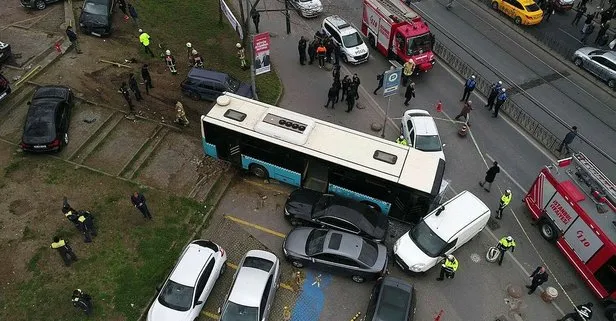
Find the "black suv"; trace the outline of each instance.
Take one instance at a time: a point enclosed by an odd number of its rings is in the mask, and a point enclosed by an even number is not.
[[[225,92],[228,92],[249,98],[253,98],[252,89],[250,85],[243,83],[229,75],[228,74],[206,69],[192,68],[187,77],[180,85],[183,93],[195,100],[203,100],[214,101]]]
[[[80,30],[84,33],[100,37],[111,35],[112,28],[113,0],[85,0],[82,9],[79,19],[79,24]]]
[[[378,279],[372,291],[367,311],[364,320],[367,321],[391,320],[404,321],[412,321],[414,317],[416,301],[414,287],[410,284],[398,278],[388,276]]]
[[[39,10],[42,10],[46,8],[47,4],[55,3],[56,2],[61,1],[59,0],[21,0],[21,3],[23,7],[29,8],[31,9],[35,8]]]

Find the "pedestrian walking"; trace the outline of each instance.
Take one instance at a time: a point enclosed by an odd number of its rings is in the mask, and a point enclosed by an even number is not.
[[[240,67],[244,70],[246,70],[248,67],[245,56],[245,51],[241,44],[242,43],[236,43],[237,53],[238,54],[236,54],[240,62]]]
[[[582,17],[586,13],[587,9],[586,5],[581,5],[583,6],[579,7],[574,19],[571,24],[572,25],[577,26],[579,22]]]
[[[185,111],[182,103],[178,101],[177,101],[175,106],[176,108],[176,118],[174,122],[182,126],[187,127],[189,124],[189,120],[187,119]]]
[[[577,126],[573,126],[570,132],[566,134],[558,149],[557,149],[559,153],[563,153],[563,146],[567,154],[571,153],[570,152],[569,146],[577,136]]]
[[[509,204],[512,198],[512,194],[511,190],[507,189],[500,199],[499,206],[496,212],[496,217],[497,219],[501,219],[504,208]]]
[[[131,201],[134,206],[141,212],[144,218],[152,220],[152,217],[146,204],[146,200],[143,194],[136,191],[135,191],[131,197]]]
[[[94,223],[94,218],[89,212],[85,211],[79,211],[78,214],[79,229],[84,236],[84,243],[88,243],[92,242],[92,237],[97,236],[97,232]]]
[[[531,286],[528,285],[525,287],[529,289],[528,294],[532,294],[536,289],[539,286],[544,283],[548,280],[548,275],[546,269],[542,266],[538,266],[530,276],[531,282]]]
[[[118,6],[125,16],[127,16],[128,15],[127,10],[127,6],[125,0],[118,0],[117,2]]]
[[[498,261],[499,266],[502,265],[503,260],[505,252],[509,250],[514,251],[516,245],[514,239],[510,236],[500,238],[497,248],[500,252],[499,259],[499,263]]]
[[[80,289],[76,289],[75,291],[74,289],[72,296],[71,301],[74,307],[82,311],[87,315],[89,316],[92,312],[93,305],[92,304],[92,299],[90,295],[84,292]]]
[[[166,50],[165,53],[164,59],[167,67],[169,71],[170,71],[172,75],[176,75],[177,73],[176,65],[176,61],[170,50]]]
[[[605,44],[607,41],[607,37],[604,38],[606,39],[602,39],[606,33],[610,26],[610,22],[609,20],[604,23],[601,24],[597,35],[595,40],[594,43],[600,45],[600,46],[605,45]]]
[[[339,65],[340,61],[340,58],[342,54],[340,46],[338,43],[334,43],[334,54],[333,52],[334,58],[334,63],[335,65]]]
[[[501,88],[501,91],[497,97],[496,100],[494,107],[494,112],[492,116],[493,118],[497,118],[498,116],[499,111],[501,107],[508,98],[507,93],[506,95],[506,90],[505,88]]]
[[[355,87],[353,86],[351,86],[347,98],[347,109],[346,111],[347,113],[351,112],[354,107],[355,103]]]
[[[307,51],[309,56],[309,64],[312,65],[315,59],[316,55],[316,51],[317,45],[316,40],[312,40],[308,45]]]
[[[404,63],[402,73],[402,86],[407,86],[407,84],[415,70],[415,65],[414,61],[410,58]]]
[[[445,276],[446,277],[452,279],[455,277],[455,272],[457,271],[459,264],[458,260],[451,254],[450,254],[445,257],[445,259],[440,269],[439,277],[435,280],[439,281],[443,281]]]
[[[336,81],[340,81],[340,68],[341,68],[339,64],[335,64],[333,67],[332,72],[333,80]]]
[[[328,108],[330,101],[332,104],[332,109],[334,109],[337,92],[337,91],[333,84],[329,89],[328,94],[328,99],[325,105],[323,106],[326,108]]]
[[[482,187],[488,192],[490,192],[491,186],[496,176],[500,171],[497,161],[494,161],[492,167],[491,167],[486,171],[486,175],[483,181],[480,181],[479,184]]]
[[[332,55],[334,51],[334,43],[332,39],[333,38],[328,38],[325,44],[326,50],[326,62],[328,63],[332,63]]]
[[[79,260],[75,254],[72,249],[65,240],[61,239],[56,235],[53,239],[53,244],[52,242],[50,248],[57,250],[61,257],[64,262],[65,266],[70,266],[73,262]]]
[[[467,80],[464,86],[464,89],[462,99],[459,101],[466,101],[469,99],[471,92],[475,89],[476,85],[476,76],[474,75],[470,75],[472,76],[468,79]]]
[[[552,14],[554,14],[554,8],[552,3],[551,0],[547,0],[546,7],[545,5],[544,15],[543,19],[547,22],[548,22]]]
[[[484,106],[490,110],[491,110],[498,95],[501,90],[502,86],[502,81],[495,82],[497,83],[492,84],[490,89],[490,93],[488,97],[487,104]]]
[[[458,120],[459,120],[460,117],[464,117],[467,124],[468,126],[469,122],[469,115],[472,110],[473,110],[472,105],[472,101],[468,100],[463,105],[463,107],[460,113],[453,119]]]
[[[377,91],[383,86],[384,80],[385,71],[384,70],[381,74],[377,74],[376,78],[377,78],[378,83],[377,87],[373,92],[374,95],[377,95]]]
[[[564,317],[556,320],[559,321],[564,321],[568,319],[570,319],[576,321],[587,321],[591,319],[592,317],[592,312],[591,307],[592,309],[593,305],[590,301],[588,303],[576,306],[574,312],[565,315]]]
[[[82,53],[79,43],[78,38],[75,32],[73,31],[72,26],[69,25],[66,29],[66,34],[69,40],[75,49],[78,54],[80,54]]]
[[[134,111],[134,106],[130,97],[129,89],[128,89],[126,81],[121,84],[121,88],[120,86],[119,91],[122,95],[126,101],[129,107],[131,113],[135,112]]]
[[[412,82],[406,87],[405,94],[405,99],[404,104],[405,106],[409,106],[409,101],[413,98],[415,97],[415,84],[416,83]]]
[[[300,64],[305,66],[306,54],[307,42],[303,35],[301,37],[298,43],[298,48]]]
[[[148,53],[152,56],[150,57],[154,57],[154,55],[151,49],[150,48],[150,42],[151,38],[148,33],[145,32],[141,29],[139,29],[139,40],[143,47],[144,47],[144,52],[146,53]]]
[[[133,5],[129,3],[128,5],[128,9],[130,16],[132,19],[135,25],[139,26],[139,21],[137,12]]]
[[[338,103],[340,99],[339,100],[340,92],[342,86],[341,82],[339,78],[335,79],[334,80],[332,85],[336,90],[335,103]]]
[[[352,78],[352,81],[351,86],[354,93],[354,96],[355,100],[359,99],[358,88],[360,85],[360,80],[357,74],[355,73]]]
[[[144,64],[141,69],[141,75],[145,85],[146,93],[147,94],[149,95],[149,89],[155,88],[152,86],[152,82],[151,78],[148,67],[149,68],[148,64]]]
[[[325,64],[325,59],[327,51],[327,50],[323,43],[319,43],[318,47],[316,48],[316,52],[318,60],[319,68],[323,68]]]
[[[129,78],[128,83],[129,87],[134,94],[137,101],[141,101],[143,99],[141,95],[139,87],[135,77],[133,73],[131,73],[130,75],[129,73]]]
[[[342,80],[342,95],[341,100],[344,101],[346,95],[348,98],[349,89],[351,85],[351,78],[347,75],[345,75]]]

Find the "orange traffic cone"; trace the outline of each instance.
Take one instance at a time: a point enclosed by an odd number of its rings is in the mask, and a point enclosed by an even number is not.
[[[442,112],[442,102],[439,100],[438,99],[436,106],[436,111],[438,112]]]

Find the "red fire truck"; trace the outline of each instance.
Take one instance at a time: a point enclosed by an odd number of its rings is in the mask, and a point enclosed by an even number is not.
[[[361,31],[371,46],[390,59],[394,58],[403,64],[410,59],[414,61],[419,71],[426,71],[431,70],[435,62],[432,47],[434,39],[426,22],[415,12],[398,0],[363,0],[363,14]]]
[[[594,293],[606,303],[606,317],[611,321],[616,321],[616,187],[583,153],[575,153],[572,157],[561,160],[556,164],[543,168],[526,196],[524,200],[531,213],[533,220],[537,221],[541,235],[547,240],[556,243],[556,245],[574,267]]]

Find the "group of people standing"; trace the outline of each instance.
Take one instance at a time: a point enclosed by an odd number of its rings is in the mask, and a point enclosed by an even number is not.
[[[502,81],[497,81],[491,85],[489,95],[485,106],[490,112],[494,108],[492,115],[493,118],[497,118],[501,107],[507,101],[508,97],[506,90],[503,86]],[[455,120],[459,120],[463,116],[467,124],[469,124],[469,115],[472,110],[472,101],[469,99],[471,94],[477,86],[477,80],[475,75],[471,75],[466,81],[464,85],[463,94],[460,102],[463,102],[463,107],[460,113],[455,118]]]
[[[307,60],[311,66],[315,60],[318,62],[319,68],[324,68],[326,63],[331,63],[339,66],[341,54],[341,48],[324,30],[320,30],[315,33],[312,41],[309,42],[303,35],[299,40],[298,45],[300,64],[305,65]],[[306,54],[308,54],[308,60]]]
[[[350,112],[354,108],[356,100],[359,99],[358,88],[361,82],[357,74],[353,74],[353,76],[345,75],[341,81],[340,77],[341,77],[339,64],[334,64],[332,72],[333,82],[328,92],[328,99],[324,107],[329,108],[330,101],[333,110],[336,103],[342,100],[347,102],[347,108],[346,112]],[[342,92],[342,97],[340,97],[340,92]]]
[[[609,42],[609,37],[606,33],[610,27],[610,23],[616,10],[616,4],[611,5],[608,9],[602,9],[596,12],[587,12],[588,10],[586,4],[588,0],[582,0],[578,5],[577,12],[571,24],[572,25],[577,27],[583,16],[586,16],[582,29],[580,30],[582,34],[580,41],[585,44],[588,37],[593,33],[595,28],[594,19],[600,16],[599,25],[599,29],[594,41],[594,44],[601,46],[609,45],[612,50],[616,44],[616,33],[613,37],[611,42]]]

